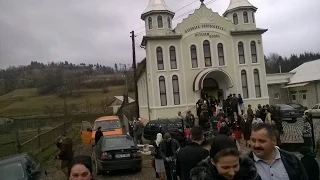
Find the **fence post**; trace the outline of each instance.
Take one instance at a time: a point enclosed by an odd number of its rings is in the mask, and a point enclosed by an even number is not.
[[[21,147],[19,139],[19,132],[20,131],[16,130],[16,141],[17,145],[16,143],[17,149],[17,153],[20,153],[21,151]]]
[[[41,133],[41,129],[39,119],[38,120],[37,132],[38,136],[38,148],[42,147],[41,146],[40,136],[39,136]]]

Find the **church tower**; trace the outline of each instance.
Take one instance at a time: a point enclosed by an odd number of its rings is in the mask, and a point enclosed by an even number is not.
[[[145,21],[146,35],[149,36],[156,36],[167,35],[172,34],[172,20],[175,14],[174,12],[170,10],[168,6],[165,4],[164,0],[150,0],[148,6],[142,14],[141,19]]]
[[[248,0],[230,0],[230,2],[229,6],[225,12],[224,12],[223,16],[232,21],[236,26],[236,30],[255,30],[256,28],[255,15],[257,8],[251,4]]]

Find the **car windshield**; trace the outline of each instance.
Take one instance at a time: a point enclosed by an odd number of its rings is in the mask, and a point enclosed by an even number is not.
[[[294,110],[294,108],[288,105],[283,104],[281,104],[277,106],[280,106],[281,110]]]
[[[96,131],[98,127],[101,127],[102,132],[103,130],[116,129],[121,127],[120,122],[119,120],[106,120],[104,121],[98,121],[94,123],[94,130]]]
[[[300,108],[301,106],[297,104],[289,104],[291,107],[296,108]]]
[[[129,148],[133,146],[135,146],[135,145],[132,138],[126,137],[117,137],[113,138],[106,138],[103,143],[103,147],[104,149],[117,148]]]
[[[8,164],[0,165],[0,180],[9,180],[9,179],[13,180],[17,180],[24,179],[25,177],[25,175],[21,162],[13,162]]]

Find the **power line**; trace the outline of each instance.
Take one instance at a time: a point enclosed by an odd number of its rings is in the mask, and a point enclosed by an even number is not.
[[[190,10],[186,12],[185,12],[182,14],[178,16],[173,18],[173,22],[174,21],[183,17],[186,15],[188,15],[194,11],[195,10]],[[218,0],[211,0],[208,2],[204,4],[207,5],[208,5],[217,1]],[[145,33],[145,30],[142,31],[137,33],[136,36],[139,36]],[[183,8],[197,1],[199,0],[197,0],[193,2],[183,7]],[[145,27],[145,26],[141,28],[139,29],[141,29]],[[182,9],[181,7],[180,9]]]
[[[179,11],[192,4],[198,1],[199,0],[196,0],[180,8],[173,12],[175,12],[175,13]],[[145,26],[143,26],[139,28],[134,31],[137,31],[141,29],[145,28]]]

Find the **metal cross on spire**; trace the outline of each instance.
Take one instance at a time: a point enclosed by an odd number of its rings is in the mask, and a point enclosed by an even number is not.
[[[201,4],[204,4],[204,0],[200,0]]]

